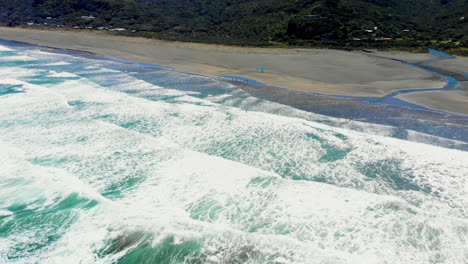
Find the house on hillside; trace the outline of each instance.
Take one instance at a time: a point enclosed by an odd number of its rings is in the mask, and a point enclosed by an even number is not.
[[[88,16],[81,16],[81,19],[90,20],[97,18],[91,15]]]

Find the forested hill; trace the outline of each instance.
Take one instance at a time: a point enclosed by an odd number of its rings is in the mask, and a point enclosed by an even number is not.
[[[11,26],[28,26],[82,28],[125,28],[124,34],[141,35],[160,38],[231,44],[257,45],[262,44],[315,45],[362,46],[384,45],[411,46],[437,45],[447,47],[468,47],[468,0],[0,0],[0,23]]]

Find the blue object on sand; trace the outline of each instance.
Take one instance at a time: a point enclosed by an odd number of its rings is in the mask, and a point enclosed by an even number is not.
[[[263,73],[264,72],[264,68],[262,67],[258,67],[258,71],[259,70]]]

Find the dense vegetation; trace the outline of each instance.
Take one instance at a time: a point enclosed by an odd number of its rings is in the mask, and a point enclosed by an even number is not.
[[[453,48],[468,47],[468,0],[235,0],[2,0],[0,4],[0,23],[12,26],[24,25],[35,26],[83,28],[125,28],[124,34],[170,39],[228,44],[257,45],[335,46],[346,47],[418,47],[435,46],[439,48]]]

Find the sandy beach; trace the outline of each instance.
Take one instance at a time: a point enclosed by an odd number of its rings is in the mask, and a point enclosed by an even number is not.
[[[468,57],[458,57],[448,60],[439,60],[432,63],[430,64],[435,67],[444,69],[464,74],[468,74]]]
[[[457,88],[453,89],[443,90],[439,91],[421,92],[417,92],[406,94],[402,94],[397,96],[397,98],[420,105],[422,105],[428,108],[446,112],[455,113],[464,115],[468,115],[468,82],[462,82]]]
[[[301,91],[328,94],[334,94],[358,96],[383,96],[397,90],[425,88],[440,88],[446,83],[444,79],[417,68],[406,65],[393,59],[401,59],[415,64],[436,58],[429,54],[414,54],[403,52],[374,52],[370,54],[363,52],[353,52],[337,50],[235,47],[206,44],[165,41],[141,38],[115,36],[100,32],[68,31],[45,31],[16,28],[0,28],[0,38],[48,46],[58,48],[80,50],[131,61],[166,65],[186,71],[212,75],[230,75],[241,76],[257,80],[268,85],[278,86]],[[467,101],[467,94],[462,86],[460,94],[442,92],[436,97],[444,97],[443,104],[448,104],[447,111],[468,114],[468,107],[458,105]],[[417,102],[431,108],[429,100],[419,100],[419,93],[404,96],[408,101]],[[257,72],[256,68],[261,66],[265,69],[264,73]],[[459,64],[468,64],[468,60],[462,60]],[[453,103],[457,107],[450,107]],[[461,66],[457,64],[453,68]]]

